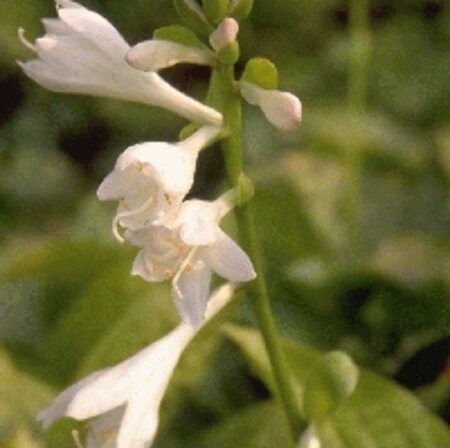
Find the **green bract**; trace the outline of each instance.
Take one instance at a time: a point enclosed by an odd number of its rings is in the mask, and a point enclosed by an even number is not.
[[[199,5],[195,0],[173,0],[174,5],[181,19],[185,22],[188,27],[202,35],[209,35],[213,31],[213,27],[209,23]]]
[[[239,44],[236,42],[232,42],[221,49],[217,52],[217,56],[220,62],[225,65],[234,65],[238,61],[240,54]]]
[[[306,380],[304,396],[304,411],[307,419],[314,422],[323,420],[340,407],[343,401],[351,395],[357,385],[359,373],[357,367],[348,355],[342,352],[335,351],[322,356],[311,368],[308,376]]]
[[[176,43],[182,45],[199,48],[203,49],[207,47],[196,35],[193,31],[185,27],[177,25],[172,25],[170,26],[162,27],[155,30],[152,37],[156,40],[168,41]]]
[[[203,9],[206,16],[212,23],[218,23],[226,17],[230,1],[228,0],[203,0]]]
[[[228,13],[229,15],[237,20],[241,20],[246,18],[251,12],[254,4],[254,0],[231,0],[230,7]]]
[[[247,63],[241,80],[244,81],[255,84],[262,88],[269,90],[276,89],[278,85],[278,72],[276,66],[272,62],[267,59],[263,58],[251,58]]]

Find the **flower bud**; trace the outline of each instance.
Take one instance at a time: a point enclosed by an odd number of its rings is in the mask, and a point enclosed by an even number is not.
[[[320,422],[338,409],[343,402],[352,394],[357,385],[359,373],[358,369],[349,356],[342,352],[334,351],[323,356],[316,364],[312,366],[309,375],[306,380],[304,396],[304,412],[309,422]]]
[[[294,95],[290,93],[277,90],[266,90],[254,84],[242,81],[240,82],[241,90],[241,94],[248,103],[259,106],[262,111],[269,122],[278,128],[285,131],[291,131],[296,129],[301,122],[302,114],[302,109],[300,100]]]
[[[236,41],[236,38],[239,30],[239,26],[235,19],[227,18],[222,21],[218,27],[211,35],[209,41],[214,50],[219,51],[226,47],[228,45]]]
[[[131,48],[126,55],[126,62],[138,70],[155,72],[165,68],[173,66],[180,63],[188,63],[200,65],[212,65],[214,62],[214,56],[210,51],[202,49],[181,45],[177,43],[159,40],[149,40],[140,43]]]

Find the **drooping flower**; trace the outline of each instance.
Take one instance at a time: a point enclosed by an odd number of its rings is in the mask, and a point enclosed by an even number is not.
[[[64,417],[69,417],[79,420],[95,418],[91,426],[87,439],[87,448],[150,448],[159,424],[159,408],[173,372],[185,348],[202,327],[195,328],[185,323],[180,323],[173,331],[118,365],[94,373],[68,388],[58,396],[50,406],[39,413],[38,419],[46,429],[56,421]],[[234,287],[228,283],[215,291],[210,298],[204,324],[218,313],[229,301],[233,295]]]
[[[172,280],[172,294],[182,319],[195,327],[203,320],[208,298],[212,272],[232,281],[241,282],[252,280],[256,275],[250,259],[240,247],[219,228],[220,219],[233,207],[232,198],[234,191],[231,192],[213,202],[194,200],[185,201],[181,206],[175,219],[165,226],[149,226],[125,232],[125,239],[141,249],[134,262],[132,274],[137,275],[148,281]]]
[[[128,64],[125,59],[130,47],[117,30],[102,16],[70,0],[56,0],[59,19],[43,19],[46,31],[45,35],[32,44],[23,37],[23,30],[19,30],[21,39],[25,45],[37,54],[37,58],[27,62],[19,62],[25,73],[40,85],[52,91],[100,96],[144,103],[164,108],[194,121],[209,123],[220,126],[223,118],[220,113],[180,92],[165,81],[155,71],[145,72],[135,69]],[[181,51],[177,53],[177,62],[184,62],[184,56]],[[191,52],[186,52],[186,63],[192,58]]]
[[[302,115],[302,108],[300,100],[294,95],[290,93],[277,90],[271,90],[265,89],[253,83],[242,81],[240,83],[240,92],[244,99],[250,104],[259,106],[262,111],[269,122],[281,130],[293,130],[297,128],[301,121]]]
[[[130,147],[120,155],[113,171],[107,175],[98,189],[97,194],[100,200],[118,200],[119,204],[117,212],[113,222],[113,233],[121,240],[118,230],[118,225],[131,229],[136,229],[148,224],[160,224],[171,219],[175,214],[183,199],[192,186],[198,153],[219,135],[220,129],[213,126],[204,126],[186,139],[178,143],[153,142],[138,144]]]

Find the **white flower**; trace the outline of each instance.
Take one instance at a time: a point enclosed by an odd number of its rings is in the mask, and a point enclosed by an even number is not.
[[[102,96],[144,103],[165,108],[194,121],[206,122],[221,126],[222,118],[220,113],[185,95],[166,82],[154,71],[145,73],[131,67],[125,60],[130,47],[120,34],[106,19],[74,2],[67,0],[56,0],[59,19],[44,19],[43,23],[47,32],[43,37],[37,39],[34,45],[26,41],[23,35],[23,30],[19,30],[19,34],[24,44],[35,52],[38,57],[28,62],[19,62],[25,73],[40,85],[52,91]],[[178,60],[182,61],[182,55],[178,54]]]
[[[232,281],[239,282],[252,280],[256,275],[251,261],[242,249],[218,227],[220,220],[232,207],[227,195],[213,202],[197,200],[188,200],[183,203],[174,221],[166,226],[149,226],[126,232],[125,239],[141,249],[134,262],[132,274],[137,275],[148,281],[158,281],[172,279],[173,297],[183,320],[196,327],[203,319],[207,303],[212,272]]]
[[[294,95],[290,93],[277,90],[270,90],[264,89],[250,82],[242,81],[240,83],[241,94],[248,103],[259,106],[269,122],[278,128],[286,131],[296,129],[301,122],[302,114],[302,108],[300,100]]]
[[[113,233],[121,240],[117,228],[119,224],[123,227],[133,229],[141,227],[147,224],[159,224],[170,219],[177,210],[185,196],[191,188],[193,181],[197,157],[200,150],[212,142],[220,134],[220,129],[213,126],[204,126],[184,141],[174,144],[159,142],[153,142],[138,144],[130,147],[120,155],[113,171],[107,175],[98,189],[97,194],[100,200],[119,200],[119,205],[116,216],[113,222]]]
[[[313,426],[309,426],[305,432],[303,434],[299,442],[298,448],[321,448],[321,444],[319,439]]]
[[[130,358],[114,367],[95,372],[62,392],[49,407],[39,413],[38,419],[46,429],[54,422],[63,417],[69,417],[79,420],[83,420],[97,417],[91,426],[87,441],[87,448],[147,448],[151,446],[158,427],[159,419],[159,408],[173,372],[183,351],[200,328],[181,323],[171,332]],[[226,284],[217,290],[210,298],[205,323],[223,308],[231,299],[234,289],[231,284]]]

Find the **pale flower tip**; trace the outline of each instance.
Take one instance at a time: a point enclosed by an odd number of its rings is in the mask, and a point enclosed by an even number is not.
[[[237,35],[239,31],[239,27],[238,23],[235,19],[231,18],[225,18],[220,24],[216,30],[211,34],[210,39],[210,43],[213,48],[217,51],[225,47],[236,40]]]
[[[289,131],[295,130],[300,124],[302,119],[302,105],[299,99],[295,95],[285,92],[279,92],[284,95],[282,101],[280,97],[280,110],[284,111],[284,119],[280,121],[280,128]]]
[[[38,413],[36,417],[36,421],[40,424],[44,430],[47,430],[57,418],[56,416],[51,416],[48,408],[45,408]]]
[[[125,56],[125,61],[132,67],[136,69],[144,71],[148,69],[150,64],[148,60],[151,56],[151,52],[146,42],[142,42],[130,48],[130,49]]]
[[[241,94],[248,103],[259,106],[269,122],[281,130],[288,131],[294,131],[299,125],[302,118],[302,106],[300,100],[294,95],[290,93],[277,90],[269,90],[262,88],[255,84],[247,82],[241,82]]]

